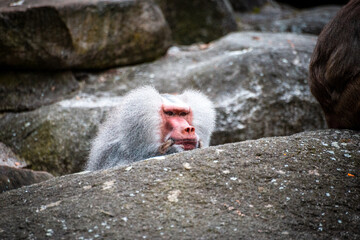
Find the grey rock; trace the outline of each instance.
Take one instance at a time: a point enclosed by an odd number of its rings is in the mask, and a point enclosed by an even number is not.
[[[143,84],[151,84],[163,92],[176,92],[186,88],[200,89],[214,101],[218,112],[216,129],[212,139],[212,145],[270,136],[286,135],[307,130],[312,130],[327,127],[320,107],[310,92],[307,82],[310,57],[316,42],[316,37],[305,35],[246,32],[239,32],[230,34],[208,45],[198,47],[194,46],[182,48],[171,48],[165,58],[151,64],[146,64],[128,68],[121,68],[98,75],[90,75],[87,87],[86,94],[95,94],[99,97],[117,96],[123,94],[127,91]]]
[[[359,132],[330,130],[301,133],[287,137],[275,137],[218,146],[167,156],[163,159],[150,159],[119,168],[95,172],[70,175],[54,178],[36,185],[28,186],[0,194],[0,234],[3,239],[20,239],[24,238],[41,239],[49,238],[58,239],[100,238],[107,239],[299,239],[360,239],[359,199],[360,195],[359,185],[360,137]]]
[[[152,0],[129,0],[125,1],[119,0],[108,1],[102,0],[65,0],[61,1],[51,0],[14,1],[10,0],[0,1],[0,68],[11,69],[102,69],[116,66],[133,64],[152,60],[164,54],[170,44],[170,30],[158,6]]]

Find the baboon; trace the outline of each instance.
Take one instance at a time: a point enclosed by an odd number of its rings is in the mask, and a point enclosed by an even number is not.
[[[189,150],[209,145],[210,138],[215,124],[215,111],[212,103],[206,96],[199,92],[194,90],[186,90],[181,95],[161,94],[151,86],[146,86],[134,90],[125,95],[120,105],[112,110],[108,115],[106,120],[100,127],[97,135],[93,142],[88,162],[86,169],[91,171],[113,167],[130,163],[151,157]]]
[[[329,128],[345,128],[349,129],[360,130],[360,0],[351,0],[348,4],[343,7],[337,14],[324,28],[319,37],[311,59],[309,72],[310,74],[310,79],[309,83],[311,91],[320,104],[325,114],[327,124]]]

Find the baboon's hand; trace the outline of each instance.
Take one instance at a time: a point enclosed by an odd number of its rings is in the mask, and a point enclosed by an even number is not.
[[[173,146],[175,142],[173,141],[175,140],[169,139],[163,143],[159,148],[159,151],[161,154],[165,154],[170,147]]]

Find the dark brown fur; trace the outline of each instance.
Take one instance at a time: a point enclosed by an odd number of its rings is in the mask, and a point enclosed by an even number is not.
[[[325,115],[329,128],[343,128],[360,130],[360,0],[351,0],[348,4],[343,7],[337,14],[334,19],[327,24],[319,36],[310,64],[310,79],[309,84],[312,93],[320,103]]]

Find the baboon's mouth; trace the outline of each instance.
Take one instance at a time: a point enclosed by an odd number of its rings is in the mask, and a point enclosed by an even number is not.
[[[198,144],[197,145],[197,140],[195,139],[181,139],[179,140],[174,140],[175,143],[174,144],[183,146],[183,149],[186,150],[191,150],[196,148]]]

